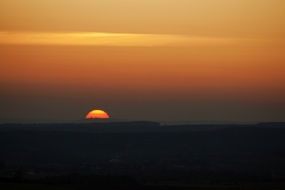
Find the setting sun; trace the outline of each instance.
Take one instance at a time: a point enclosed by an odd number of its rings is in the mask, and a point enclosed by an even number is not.
[[[86,115],[86,119],[108,119],[110,118],[109,114],[102,110],[93,110],[87,113],[89,114]]]

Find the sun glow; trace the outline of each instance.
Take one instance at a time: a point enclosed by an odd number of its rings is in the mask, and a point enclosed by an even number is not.
[[[110,117],[108,113],[102,110],[93,110],[87,113],[89,114],[86,115],[86,119],[109,119]]]

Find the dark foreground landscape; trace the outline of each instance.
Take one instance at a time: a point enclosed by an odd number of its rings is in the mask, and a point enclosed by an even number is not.
[[[285,123],[265,123],[250,125],[163,125],[153,122],[121,122],[119,123],[95,123],[73,124],[0,124],[0,189],[51,189],[55,190],[76,189],[121,189],[125,190],[132,189],[166,190],[179,189],[183,190],[212,189],[222,190],[227,189],[285,189]]]

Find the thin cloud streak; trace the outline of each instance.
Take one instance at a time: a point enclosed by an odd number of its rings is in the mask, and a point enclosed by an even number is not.
[[[91,32],[12,32],[2,31],[0,34],[0,44],[6,44],[29,45],[67,45],[90,46],[104,46],[141,47],[164,46],[200,46],[223,45],[227,45],[238,44],[245,39],[231,38],[200,37],[195,37],[179,35],[153,34],[146,34],[124,33],[113,33]]]

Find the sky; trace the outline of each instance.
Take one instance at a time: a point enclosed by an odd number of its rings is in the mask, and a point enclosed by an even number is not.
[[[141,120],[149,120],[165,122],[237,122],[285,121],[285,0],[119,0],[0,0],[0,123],[11,122],[42,122],[79,121],[83,120],[87,112],[93,109],[103,109],[116,119]]]

